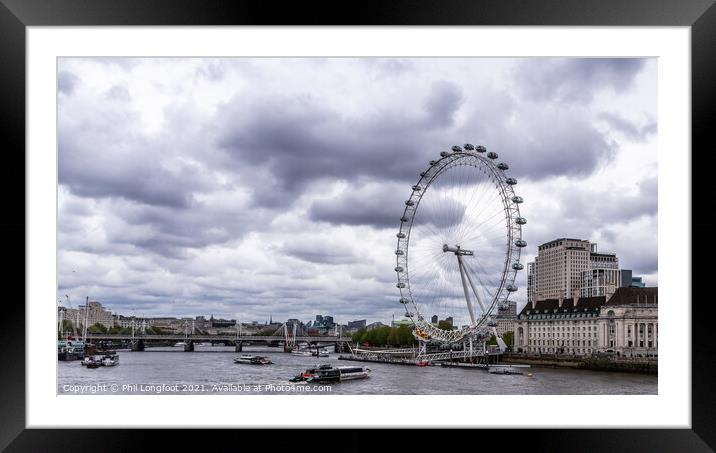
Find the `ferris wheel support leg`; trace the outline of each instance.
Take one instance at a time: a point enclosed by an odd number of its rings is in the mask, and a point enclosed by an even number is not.
[[[462,260],[461,255],[457,254],[457,256],[461,278],[465,298],[467,303],[468,309],[470,315],[471,321],[474,325],[475,321],[475,317],[474,314],[471,300],[469,296],[469,293],[466,278],[467,273]]]
[[[419,359],[427,353],[427,343],[424,341],[419,341],[418,359]]]
[[[468,271],[468,270],[467,266],[463,263],[463,267],[465,271],[465,275],[467,276],[467,279],[471,288],[480,307],[483,313],[486,313],[485,307],[481,300]]]

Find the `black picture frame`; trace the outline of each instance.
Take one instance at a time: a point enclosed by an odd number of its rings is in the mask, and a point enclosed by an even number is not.
[[[228,430],[197,434],[191,430],[162,431],[25,429],[25,306],[25,287],[18,282],[25,281],[25,228],[25,178],[25,170],[26,26],[206,25],[498,25],[603,26],[687,26],[691,28],[692,98],[692,150],[669,150],[682,153],[692,161],[692,213],[699,213],[711,203],[707,160],[696,166],[697,157],[706,155],[716,114],[716,7],[713,0],[458,0],[424,1],[410,0],[343,2],[312,1],[281,4],[268,1],[170,0],[0,0],[0,67],[3,81],[0,85],[0,126],[4,147],[1,184],[4,214],[0,222],[5,244],[4,288],[13,288],[13,296],[5,300],[0,355],[4,368],[0,375],[0,447],[12,451],[119,451],[142,450],[152,440],[160,440],[163,450],[187,447],[194,440],[212,438],[206,449],[236,451],[238,438]],[[697,291],[708,287],[707,264],[697,263],[697,254],[692,254],[692,281],[700,284],[684,289],[684,300],[668,302],[692,306],[692,429],[661,430],[657,429],[574,429],[570,430],[532,429],[503,432],[496,430],[491,438],[504,441],[508,447],[531,448],[540,451],[711,451],[716,448],[716,399],[713,389],[716,354],[716,342],[709,328],[714,316],[714,303],[706,297],[696,298]],[[706,215],[692,216],[692,241],[703,240],[705,248],[713,241],[714,223],[712,214]],[[372,445],[381,433],[336,430],[332,433],[342,445]],[[296,448],[294,434],[272,436],[269,448]],[[438,446],[455,442],[442,433],[421,432],[423,449],[432,438]],[[415,433],[392,433],[396,442],[411,438],[405,445],[416,447]],[[304,442],[318,447],[322,438],[304,432]],[[468,443],[491,434],[482,432],[463,437]]]

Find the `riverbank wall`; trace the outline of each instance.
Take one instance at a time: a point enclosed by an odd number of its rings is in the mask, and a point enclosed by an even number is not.
[[[504,354],[501,358],[501,363],[528,364],[537,367],[564,368],[581,369],[597,371],[606,371],[636,373],[651,374],[658,374],[658,362],[654,360],[622,360],[607,358],[585,357],[574,358],[572,357],[566,358],[551,356],[545,357],[516,354]]]

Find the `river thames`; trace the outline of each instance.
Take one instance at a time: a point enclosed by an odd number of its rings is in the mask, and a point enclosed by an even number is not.
[[[195,352],[185,352],[179,347],[151,348],[143,352],[118,351],[120,361],[118,366],[89,369],[81,365],[80,361],[58,362],[58,394],[384,394],[431,394],[444,395],[467,394],[502,395],[657,394],[659,378],[655,375],[534,367],[525,370],[525,375],[499,375],[476,369],[445,368],[438,366],[423,367],[338,360],[336,352],[321,358],[285,353],[277,348],[263,347],[245,347],[242,354],[268,355],[275,364],[268,365],[235,364],[233,360],[238,355],[232,347],[216,346],[197,346]],[[370,378],[326,385],[294,385],[288,382],[291,377],[317,364],[330,364],[336,366],[365,366],[371,370]]]

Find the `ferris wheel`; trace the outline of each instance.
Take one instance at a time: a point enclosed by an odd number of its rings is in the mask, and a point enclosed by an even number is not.
[[[524,268],[520,260],[520,252],[527,244],[522,238],[521,226],[526,224],[526,219],[520,216],[519,206],[524,200],[513,192],[517,179],[507,176],[508,164],[497,161],[499,154],[487,151],[485,147],[466,144],[440,153],[440,159],[432,160],[413,188],[400,221],[396,257],[397,287],[400,291],[400,303],[405,307],[405,314],[414,324],[413,336],[422,341],[456,342],[468,338],[483,338],[493,333],[497,324],[495,316],[500,311],[509,309],[509,297],[518,289],[514,282],[517,272]]]

